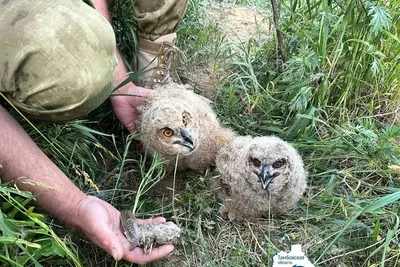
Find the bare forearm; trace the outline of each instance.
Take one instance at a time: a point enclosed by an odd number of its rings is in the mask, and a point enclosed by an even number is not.
[[[133,132],[135,128],[135,123],[139,116],[139,114],[136,108],[144,103],[146,96],[152,93],[152,90],[138,86],[132,83],[128,83],[116,91],[115,91],[112,97],[110,97],[110,101],[112,105],[114,113],[121,123],[131,132]],[[116,87],[122,82],[128,78],[127,70],[124,64],[120,54],[116,48],[116,55],[118,60],[118,64],[115,70],[115,81],[114,83]],[[110,21],[110,17],[108,11],[107,4],[105,0],[94,0],[95,7],[106,19]]]
[[[79,204],[86,196],[83,192],[78,189],[69,179],[40,149],[12,116],[0,105],[0,124],[2,128],[0,132],[0,177],[3,181],[10,182],[15,182],[20,189],[31,191],[36,197],[36,203],[45,210],[56,217],[75,227],[80,227],[76,221],[75,213]]]
[[[115,73],[115,86],[117,86],[118,85],[128,77],[127,70],[124,64],[119,51],[120,50],[116,49],[116,54],[118,62]],[[110,16],[106,0],[94,0],[95,7],[97,11],[101,14],[111,23],[111,16]]]

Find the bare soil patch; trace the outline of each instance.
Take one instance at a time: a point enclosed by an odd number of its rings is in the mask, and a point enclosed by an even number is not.
[[[270,19],[272,16],[266,11],[254,6],[244,6],[233,4],[211,2],[206,7],[209,20],[217,24],[225,36],[226,42],[230,42],[233,47],[235,43],[245,43],[252,39],[262,42],[272,39],[274,33],[272,30],[272,25]],[[210,62],[208,66],[185,66],[183,82],[191,84],[196,90],[196,92],[212,100],[216,86],[227,73],[223,70],[213,71],[212,66],[214,62]]]
[[[217,23],[226,35],[228,40],[236,42],[246,42],[252,38],[258,41],[264,41],[269,39],[273,36],[271,20],[272,16],[259,8],[255,6],[243,6],[232,4],[221,4],[213,3],[209,5],[207,14],[209,15],[211,20]]]

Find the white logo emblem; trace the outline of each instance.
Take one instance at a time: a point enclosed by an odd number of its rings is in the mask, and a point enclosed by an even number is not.
[[[273,257],[273,263],[272,267],[315,267],[308,259],[305,255],[301,248],[301,245],[295,244],[297,245],[291,245],[291,249],[289,253],[282,251],[281,251]]]

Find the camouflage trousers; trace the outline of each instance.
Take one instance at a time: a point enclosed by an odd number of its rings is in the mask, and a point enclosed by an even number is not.
[[[21,0],[0,0],[0,90],[17,108],[31,117],[46,120],[58,121],[74,119],[85,115],[97,107],[108,98],[114,87],[114,73],[117,62],[115,53],[116,45],[113,29],[103,16],[98,13],[92,6],[80,0],[25,1]],[[185,12],[187,1],[173,0],[152,1],[142,0],[135,2],[135,18],[137,18],[139,36],[153,40],[162,35],[173,32]]]

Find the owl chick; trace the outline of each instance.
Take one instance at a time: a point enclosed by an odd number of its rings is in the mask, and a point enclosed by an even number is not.
[[[155,92],[146,101],[143,105],[138,108],[140,115],[138,128],[140,132],[140,140],[148,151],[153,155],[156,151],[167,163],[167,169],[174,169],[177,156],[178,154],[178,164],[177,166],[179,170],[185,169],[202,170],[211,165],[215,165],[215,158],[218,150],[230,139],[233,134],[230,130],[223,128],[218,122],[216,116],[211,108],[209,100],[193,92],[178,84],[171,83],[154,88]]]
[[[268,216],[269,211],[273,214],[281,214],[294,207],[296,203],[305,191],[307,182],[307,174],[300,156],[297,152],[291,145],[277,137],[273,136],[255,137],[246,136],[242,137],[239,136],[234,138],[224,147],[218,153],[216,159],[216,166],[220,176],[212,180],[211,185],[213,187],[219,186],[218,194],[222,201],[222,205],[220,211],[223,215],[228,215],[229,219],[240,218],[255,218]]]

